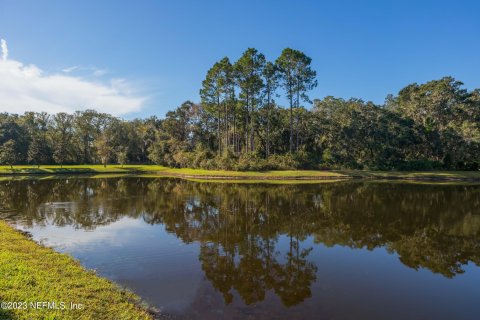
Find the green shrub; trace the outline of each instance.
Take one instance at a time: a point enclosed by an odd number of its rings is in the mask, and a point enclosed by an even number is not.
[[[230,149],[226,149],[220,154],[222,155],[217,155],[214,159],[213,164],[215,165],[215,169],[232,170],[234,169],[237,162],[237,159],[235,155]]]
[[[292,155],[293,154],[288,154],[282,155],[274,154],[268,158],[268,163],[271,170],[292,170],[298,168],[298,164]]]
[[[439,161],[435,161],[424,159],[422,160],[417,160],[405,161],[399,164],[398,167],[399,170],[438,170],[443,168],[443,163]]]

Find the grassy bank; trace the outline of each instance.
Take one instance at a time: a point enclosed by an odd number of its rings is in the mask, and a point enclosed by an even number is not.
[[[160,175],[173,176],[194,179],[223,180],[311,180],[334,179],[364,178],[375,179],[394,179],[417,180],[480,180],[480,171],[431,171],[425,172],[403,171],[379,171],[357,170],[297,170],[245,172],[241,171],[211,170],[180,168],[172,168],[156,165],[109,165],[105,167],[102,165],[71,165],[61,167],[57,165],[46,165],[39,168],[30,166],[14,166],[11,168],[8,166],[0,166],[0,175],[30,175],[41,174],[45,175],[68,174],[129,174],[152,173]]]
[[[151,319],[150,315],[137,305],[139,298],[133,294],[120,289],[114,284],[97,276],[92,272],[86,270],[73,258],[37,244],[4,222],[0,220],[0,301],[4,303],[0,309],[0,319]],[[36,309],[30,304],[37,302],[57,302],[56,309],[52,309],[53,305],[47,306],[40,304],[40,308]],[[16,302],[20,309],[12,309],[14,305],[5,306],[5,302]],[[78,309],[71,309],[71,303],[77,304]],[[62,309],[61,302],[65,303],[63,311]]]
[[[119,173],[123,174],[128,173],[136,173],[155,172],[166,168],[162,166],[152,165],[126,165],[122,166],[118,165],[109,165],[105,166],[101,165],[66,165],[62,166],[56,165],[43,165],[39,167],[28,165],[20,165],[12,167],[6,166],[0,166],[0,174],[5,175],[17,175],[40,174],[46,174],[50,175],[59,174],[84,174]]]

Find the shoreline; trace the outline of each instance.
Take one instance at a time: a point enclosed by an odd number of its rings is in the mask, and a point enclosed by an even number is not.
[[[147,174],[188,179],[217,180],[266,180],[278,181],[283,180],[294,181],[310,180],[310,181],[359,179],[432,181],[480,181],[480,171],[379,171],[357,170],[283,170],[261,171],[238,171],[216,170],[193,169],[187,168],[172,168],[155,165],[109,165],[105,167],[102,165],[71,165],[62,167],[54,165],[46,165],[39,168],[30,166],[15,166],[12,168],[5,166],[0,166],[0,176],[7,177],[12,176],[34,176],[57,175],[94,175],[103,174],[107,175],[114,174]]]
[[[176,173],[163,173],[158,176],[174,177],[177,178],[211,181],[292,181],[329,181],[362,180],[392,180],[423,181],[467,181],[469,182],[476,181],[480,182],[480,177],[451,177],[438,175],[434,174],[422,176],[390,175],[377,174],[367,175],[349,175],[327,176],[300,176],[256,176],[240,175],[236,176],[220,175],[200,175]]]
[[[480,181],[480,171],[379,171],[357,170],[292,170],[248,171],[207,170],[201,169],[179,168],[170,168],[157,165],[109,165],[105,167],[101,165],[70,165],[61,167],[54,165],[46,165],[39,168],[30,166],[14,166],[12,170],[9,166],[0,166],[0,177],[6,177],[60,175],[94,175],[103,174],[107,175],[116,174],[138,175],[143,174],[189,179],[196,179],[212,181],[224,181],[228,180],[237,181],[294,181],[312,181],[364,179],[369,180],[398,180],[421,181]]]
[[[60,253],[31,239],[28,233],[19,230],[6,221],[0,219],[0,244],[2,248],[0,255],[0,272],[3,276],[0,280],[0,298],[2,305],[0,312],[0,318],[46,318],[77,319],[81,318],[114,319],[126,318],[131,319],[154,319],[155,317],[136,294],[122,288],[113,282],[96,274],[94,270],[89,270],[83,267],[80,262],[67,254]],[[8,303],[13,304],[9,308]]]

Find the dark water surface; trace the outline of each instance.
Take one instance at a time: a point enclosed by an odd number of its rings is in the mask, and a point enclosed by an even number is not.
[[[84,265],[134,291],[149,303],[182,319],[480,319],[480,185],[436,185],[378,182],[349,182],[297,185],[235,184],[200,183],[167,178],[126,177],[102,179],[77,178],[42,180],[0,181],[0,218],[15,222],[19,228],[31,232],[34,239],[77,258]]]

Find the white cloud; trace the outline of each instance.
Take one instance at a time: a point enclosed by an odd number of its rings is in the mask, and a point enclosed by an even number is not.
[[[61,247],[69,251],[96,242],[103,242],[118,246],[122,245],[122,241],[128,241],[127,235],[143,234],[153,227],[147,224],[141,220],[128,217],[123,218],[110,224],[102,226],[97,226],[94,232],[78,228],[68,225],[61,227],[55,226],[50,222],[43,226],[39,225],[30,228],[22,227],[21,223],[17,227],[22,230],[31,232],[33,236],[34,240],[41,242],[48,246]]]
[[[96,69],[95,71],[94,69],[93,75],[96,77],[100,77],[108,73],[107,72],[107,71],[103,69]]]
[[[125,79],[111,79],[109,83],[103,83],[67,74],[80,67],[64,68],[63,73],[55,74],[47,74],[35,65],[26,65],[21,62],[8,59],[8,50],[6,44],[2,39],[2,60],[0,60],[0,112],[5,112],[22,114],[26,111],[45,111],[50,113],[65,112],[73,112],[77,110],[94,109],[98,111],[116,115],[123,115],[128,113],[140,111],[147,98],[136,94],[134,89]],[[94,75],[98,77],[104,75],[106,71],[99,69],[94,69]]]
[[[106,75],[108,72],[107,70],[94,67],[93,67],[73,66],[71,67],[65,68],[61,71],[65,73],[70,73],[77,72],[75,73],[82,72],[82,71],[92,75],[92,76],[99,77]]]
[[[2,60],[7,60],[8,56],[8,49],[7,45],[6,40],[2,39],[0,41],[0,45],[2,53]]]
[[[79,68],[78,66],[71,66],[73,67],[69,67],[62,70],[64,73],[69,73]]]

